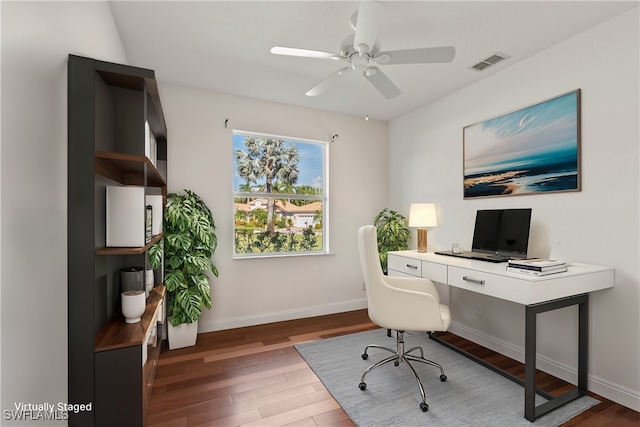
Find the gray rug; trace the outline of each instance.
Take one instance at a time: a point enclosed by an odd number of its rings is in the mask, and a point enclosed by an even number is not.
[[[367,389],[362,392],[358,387],[362,373],[369,365],[391,354],[382,350],[370,349],[368,361],[362,360],[361,355],[366,345],[373,343],[393,348],[395,344],[395,334],[390,338],[386,336],[386,330],[380,329],[301,344],[294,346],[357,426],[475,426],[507,427],[524,426],[558,426],[600,402],[588,396],[584,396],[539,418],[533,424],[524,418],[524,391],[523,387],[429,339],[425,333],[405,333],[405,344],[407,349],[420,344],[425,351],[425,357],[442,364],[448,378],[447,382],[440,382],[438,369],[421,363],[413,363],[423,382],[429,406],[428,412],[423,412],[419,409],[420,395],[416,382],[409,370],[403,365],[396,367],[391,363],[375,369],[366,376]],[[546,400],[537,395],[538,405]]]

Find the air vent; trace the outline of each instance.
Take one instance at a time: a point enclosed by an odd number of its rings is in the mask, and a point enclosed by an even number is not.
[[[472,66],[471,68],[477,71],[482,71],[489,67],[490,67],[508,58],[508,56],[500,53],[495,53],[487,58]]]

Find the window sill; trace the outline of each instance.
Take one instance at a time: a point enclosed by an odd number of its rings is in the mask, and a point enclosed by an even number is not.
[[[308,253],[273,253],[259,254],[255,253],[247,254],[234,254],[232,258],[234,260],[260,259],[271,258],[286,258],[297,257],[320,256],[333,256],[337,254],[330,252],[310,252]]]

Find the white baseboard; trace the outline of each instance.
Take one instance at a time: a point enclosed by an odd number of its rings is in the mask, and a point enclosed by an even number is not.
[[[453,322],[448,331],[520,362],[524,363],[524,348],[520,348],[508,343],[496,339],[481,332]],[[632,409],[636,411],[640,411],[640,395],[636,392],[606,381],[600,378],[589,375],[587,386],[588,390],[608,399]],[[577,384],[577,369],[543,357],[539,355],[536,360],[536,368],[563,380],[573,384]]]
[[[367,299],[362,299],[301,308],[294,310],[266,313],[258,315],[230,318],[205,322],[201,319],[199,320],[198,333],[202,333],[236,328],[270,323],[304,318],[351,311],[367,308]]]

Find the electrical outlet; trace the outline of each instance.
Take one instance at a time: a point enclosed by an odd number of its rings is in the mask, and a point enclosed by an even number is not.
[[[483,311],[482,313],[482,306],[481,304],[477,304],[476,307],[476,312],[478,315],[482,315]]]

